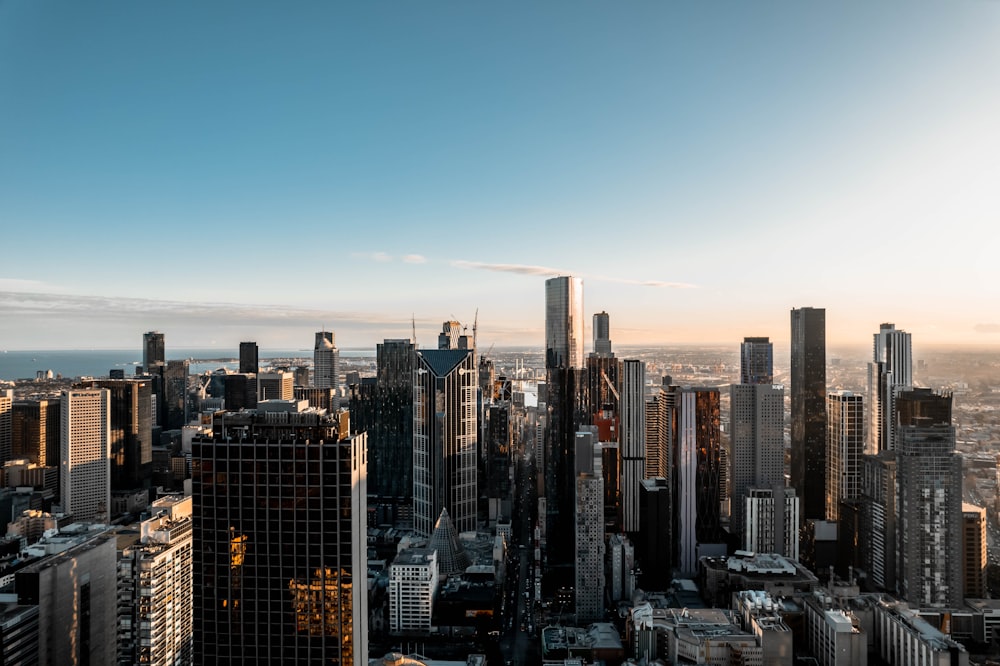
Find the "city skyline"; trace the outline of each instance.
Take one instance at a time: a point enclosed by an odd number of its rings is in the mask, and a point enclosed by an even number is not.
[[[266,349],[301,348],[321,325],[336,331],[341,348],[372,347],[382,339],[409,338],[414,322],[426,348],[441,320],[479,321],[479,344],[544,346],[543,280],[561,274],[583,278],[586,330],[593,312],[608,311],[615,345],[725,343],[759,334],[787,348],[787,311],[804,306],[826,308],[828,344],[865,344],[880,322],[894,321],[924,344],[1000,345],[1000,317],[987,306],[1000,300],[1000,269],[985,242],[1000,206],[994,183],[1000,175],[1000,91],[994,64],[1000,57],[1000,6],[990,3],[805,6],[787,1],[755,6],[537,4],[277,7],[268,4],[68,7],[41,2],[0,5],[0,89],[11,102],[0,107],[0,210],[4,233],[0,296],[0,350],[134,347],[136,331],[162,330],[172,346],[234,348],[250,338]]]

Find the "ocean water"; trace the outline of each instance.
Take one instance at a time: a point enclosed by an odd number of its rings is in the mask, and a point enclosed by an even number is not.
[[[51,370],[54,376],[72,377],[89,376],[97,377],[108,376],[110,369],[123,369],[126,376],[132,376],[142,361],[141,350],[126,350],[64,350],[0,351],[0,380],[34,379],[37,372]],[[190,372],[196,374],[224,367],[236,370],[238,366],[238,351],[214,349],[183,349],[172,351],[167,349],[168,360],[185,358],[205,361],[191,363]],[[311,360],[312,350],[260,350],[260,360],[263,365],[270,359],[281,358],[298,358]],[[341,358],[361,358],[376,355],[373,350],[341,350]]]

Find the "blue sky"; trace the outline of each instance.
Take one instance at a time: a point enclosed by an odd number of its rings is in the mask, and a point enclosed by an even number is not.
[[[921,343],[1000,343],[1000,266],[996,244],[1000,197],[1000,2],[738,2],[276,3],[269,2],[75,3],[4,0],[0,13],[0,348],[136,347],[143,330],[163,329],[172,345],[233,347],[252,338],[266,348],[309,346],[313,330],[335,329],[340,346],[372,346],[384,337],[408,337],[412,316],[424,345],[445,318],[470,323],[478,307],[481,344],[543,344],[543,279],[558,272],[584,276],[586,311],[609,311],[615,343],[733,342],[752,334],[787,340],[790,307],[826,307],[830,342],[868,344],[881,321],[893,321]]]

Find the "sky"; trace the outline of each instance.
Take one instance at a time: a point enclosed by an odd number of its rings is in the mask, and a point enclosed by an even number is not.
[[[268,349],[308,348],[317,329],[335,330],[340,348],[370,348],[383,339],[411,336],[430,347],[443,320],[478,321],[479,346],[544,345],[544,280],[557,274],[583,277],[585,314],[608,311],[614,344],[738,343],[745,335],[788,341],[791,307],[826,307],[828,343],[869,345],[881,322],[893,322],[920,344],[1000,344],[1000,1],[769,2],[387,2],[66,2],[0,0],[0,349],[132,348],[146,330],[163,330],[168,346],[234,348],[244,339]]]

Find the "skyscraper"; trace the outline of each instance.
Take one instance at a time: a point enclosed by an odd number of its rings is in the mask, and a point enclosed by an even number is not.
[[[872,586],[879,590],[895,593],[897,576],[896,550],[897,536],[897,463],[894,451],[883,451],[876,455],[866,455],[862,457],[862,495],[861,532],[865,537],[860,540],[863,546],[862,560]]]
[[[317,388],[337,388],[339,384],[339,351],[335,345],[334,332],[322,331],[315,334],[313,378],[313,386]]]
[[[110,393],[107,389],[64,390],[61,395],[61,449],[60,494],[64,510],[78,520],[107,520],[110,506]]]
[[[152,374],[157,367],[164,366],[166,362],[165,355],[165,343],[164,334],[156,331],[152,331],[144,334],[143,339],[143,368],[147,374]]]
[[[576,433],[576,483],[574,524],[576,529],[575,536],[576,559],[574,592],[577,623],[585,624],[602,620],[604,616],[605,583],[604,562],[605,551],[603,498],[604,494],[601,449],[592,431]]]
[[[111,490],[116,491],[131,490],[150,486],[152,474],[152,400],[151,381],[143,379],[91,380],[89,388],[109,390],[109,432],[111,468]]]
[[[646,440],[645,363],[639,360],[631,359],[624,361],[622,386],[620,447],[622,462],[622,498],[624,531],[635,534],[640,528],[639,505],[639,497],[641,481],[646,475]]]
[[[963,578],[963,598],[974,598],[981,599],[987,597],[987,581],[986,568],[988,563],[987,556],[987,528],[986,509],[969,503],[963,503],[962,507],[963,533],[963,558],[962,562]]]
[[[350,435],[346,414],[331,416],[313,410],[289,413],[279,420],[254,412],[216,413],[212,434],[192,441],[192,461],[195,593],[194,603],[196,663],[219,664],[332,663],[365,666],[368,660],[366,456],[365,434]]]
[[[411,502],[413,490],[413,380],[416,360],[414,343],[407,339],[386,339],[376,348],[376,383],[373,408],[374,420],[369,431],[369,488],[372,494],[383,498],[394,497],[407,505]]]
[[[545,313],[547,410],[548,414],[544,445],[543,467],[544,471],[546,564],[549,568],[574,566],[574,536],[572,522],[564,519],[574,514],[575,476],[575,435],[581,424],[582,402],[578,393],[583,387],[582,377],[583,359],[583,288],[581,279],[567,276],[548,279],[545,284]],[[562,577],[571,586],[573,578],[570,574]]]
[[[27,458],[32,462],[44,466],[58,467],[60,456],[60,399],[25,399],[14,401],[12,409],[12,456],[17,459]]]
[[[259,351],[256,342],[249,341],[247,342],[241,342],[239,346],[239,373],[244,374],[255,374],[259,372]]]
[[[784,388],[773,384],[773,350],[768,338],[745,338],[741,346],[741,383],[730,385],[730,441],[729,472],[731,509],[730,530],[741,541],[747,528],[746,521],[747,499],[753,490],[766,490],[779,499],[771,513],[757,512],[754,517],[774,516],[778,524],[752,526],[756,533],[779,533],[778,544],[785,543],[780,533],[785,523],[783,512],[784,504],[781,499],[784,495]]]
[[[896,450],[898,499],[897,544],[897,586],[902,599],[920,607],[952,608],[960,606],[963,600],[962,557],[962,457],[955,449],[955,429],[951,422],[951,395],[934,393],[928,388],[901,392],[897,397],[898,446]]]
[[[910,334],[895,328],[894,324],[882,323],[878,333],[874,334],[873,351],[873,361],[868,364],[868,388],[869,418],[866,448],[866,453],[875,454],[884,450],[893,450],[895,446],[895,398],[901,391],[912,387],[912,355]]]
[[[593,315],[593,353],[600,357],[606,357],[612,355],[612,345],[610,337],[610,331],[609,316],[607,312],[602,311]]]
[[[0,390],[0,464],[11,459],[13,446],[13,391],[9,389],[4,390]]]
[[[189,423],[189,407],[187,391],[189,368],[189,362],[186,358],[182,360],[172,360],[167,363],[163,371],[163,384],[165,396],[165,429],[172,430],[179,430]]]
[[[118,552],[118,663],[124,665],[173,666],[177,664],[190,664],[193,660],[193,598],[192,501],[190,497],[168,496],[155,501],[151,507],[153,516],[140,524],[140,540]]]
[[[791,357],[790,361],[791,405],[791,484],[801,502],[800,520],[825,519],[826,441],[826,404],[825,309],[807,308],[791,309]]]
[[[720,400],[718,389],[701,387],[670,387],[676,396],[674,405],[676,429],[674,439],[675,479],[676,537],[679,553],[677,568],[688,575],[696,572],[698,559],[703,555],[718,554],[718,545],[722,543],[721,554],[725,554],[724,537],[721,526],[720,505],[721,495],[720,480],[722,475],[721,464]]]
[[[741,373],[740,384],[765,385],[773,383],[773,346],[768,337],[745,337],[741,347]]]
[[[826,509],[826,520],[839,521],[839,504],[843,501],[861,500],[861,457],[864,451],[864,405],[862,396],[848,391],[840,391],[827,394],[828,416],[827,442]]]
[[[475,368],[475,349],[440,349],[416,351],[416,367],[413,377],[413,501],[414,529],[419,534],[429,537],[441,512],[446,509],[458,532],[476,530],[478,493],[477,478],[477,456],[478,422],[476,405],[478,377]]]

